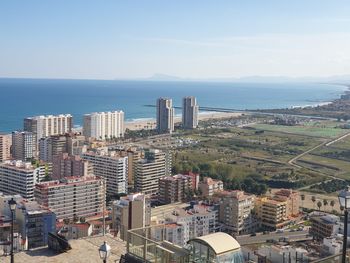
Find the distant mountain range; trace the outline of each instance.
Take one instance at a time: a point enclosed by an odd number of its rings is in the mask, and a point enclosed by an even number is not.
[[[137,79],[139,80],[162,81],[199,81],[222,82],[256,82],[261,83],[296,82],[312,82],[331,83],[346,84],[350,84],[350,75],[338,75],[326,77],[300,77],[292,78],[294,77],[276,76],[250,76],[237,78],[231,77],[233,78],[209,78],[205,79],[205,78],[201,79],[197,78],[181,78],[181,77],[158,73],[148,78]]]

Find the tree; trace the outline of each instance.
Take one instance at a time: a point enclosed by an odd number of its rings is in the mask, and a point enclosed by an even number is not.
[[[324,199],[323,202],[324,210],[325,212],[326,207],[328,204],[328,200]]]
[[[313,203],[314,205],[314,209],[315,207],[316,198],[317,197],[313,196],[312,195],[311,200]]]
[[[305,198],[305,194],[301,194],[302,207],[304,207],[303,203],[304,203]]]
[[[322,207],[322,203],[323,202],[319,201],[317,202],[317,206],[320,212],[320,208]]]

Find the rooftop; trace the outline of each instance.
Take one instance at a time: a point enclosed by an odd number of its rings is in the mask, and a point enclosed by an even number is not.
[[[98,250],[105,240],[111,247],[111,254],[107,262],[119,262],[120,256],[126,253],[126,243],[122,241],[118,238],[115,238],[110,235],[106,235],[105,237],[101,236],[96,236],[82,239],[72,240],[68,241],[73,248],[65,253],[57,254],[47,248],[43,248],[17,253],[15,255],[15,262],[38,263],[59,263],[63,262],[68,263],[91,263],[102,262],[99,256]],[[0,262],[6,263],[10,263],[10,256],[4,257],[1,252],[0,258]]]
[[[215,252],[217,255],[229,252],[230,251],[240,249],[240,244],[233,237],[226,233],[220,232],[216,232],[218,233],[215,233],[192,239],[191,241],[203,242],[210,246]]]

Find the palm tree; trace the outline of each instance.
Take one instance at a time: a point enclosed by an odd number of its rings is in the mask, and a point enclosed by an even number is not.
[[[333,211],[334,209],[335,201],[333,200],[330,201],[330,205],[332,208]]]
[[[323,202],[319,201],[317,202],[317,206],[320,212],[320,208],[322,207],[322,203]]]
[[[314,205],[314,209],[315,207],[316,198],[317,197],[313,196],[312,195],[311,200],[313,203]]]
[[[328,200],[324,199],[323,201],[324,211],[326,210],[326,206],[328,205]]]

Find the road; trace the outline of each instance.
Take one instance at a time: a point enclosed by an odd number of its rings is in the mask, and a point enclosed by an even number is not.
[[[268,240],[269,240],[273,239],[278,241],[280,237],[281,238],[284,237],[288,237],[290,242],[291,241],[299,241],[308,240],[311,238],[307,236],[309,234],[308,231],[304,231],[288,232],[287,231],[282,233],[272,232],[268,234],[263,234],[259,233],[258,232],[256,236],[246,236],[248,235],[242,236],[237,236],[236,239],[241,245],[247,245],[251,244],[264,243]]]

